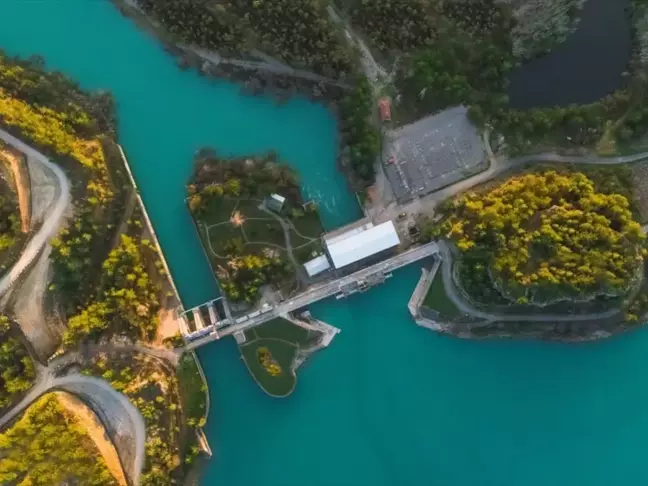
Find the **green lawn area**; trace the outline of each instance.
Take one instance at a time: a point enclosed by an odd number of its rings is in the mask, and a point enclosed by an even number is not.
[[[218,258],[214,253],[221,256],[225,255],[224,245],[233,239],[239,238],[245,243],[255,243],[247,246],[251,253],[262,250],[263,246],[256,243],[270,243],[285,248],[286,243],[282,225],[270,215],[258,209],[260,201],[251,199],[238,200],[222,198],[211,201],[206,211],[196,218],[199,223],[201,237],[208,253],[212,258]],[[236,212],[240,213],[243,223],[241,227],[234,226],[230,221],[231,215]],[[209,227],[208,235],[205,234],[205,227]]]
[[[246,332],[247,342],[240,346],[241,354],[250,372],[263,390],[270,395],[276,397],[286,397],[293,391],[296,384],[296,376],[292,369],[293,363],[299,349],[309,343],[311,333],[307,330],[295,325],[288,321],[281,318],[277,318],[261,326]],[[273,361],[278,365],[281,371],[278,375],[273,375],[260,363],[259,350],[263,348],[270,352]]]
[[[236,199],[221,198],[219,199],[215,198],[210,200],[204,212],[198,217],[196,219],[206,226],[210,226],[216,224],[229,221],[233,211],[238,202]]]
[[[307,344],[310,333],[307,329],[297,326],[291,322],[282,318],[276,318],[252,330],[256,333],[257,338],[265,339],[268,338],[273,338],[280,339],[291,342],[297,345],[303,345]]]
[[[251,243],[271,243],[285,248],[286,244],[285,237],[282,225],[277,220],[271,219],[260,220],[256,219],[247,219],[243,225],[243,231],[247,237],[247,241]],[[266,214],[269,219],[271,217]]]
[[[307,210],[302,216],[295,218],[289,218],[297,231],[299,233],[305,237],[310,238],[320,238],[324,231],[324,229],[322,225],[317,211],[308,212]]]
[[[463,315],[460,311],[449,298],[445,290],[442,278],[442,268],[443,264],[440,265],[431,286],[423,302],[423,305],[438,312],[441,316],[451,318]]]
[[[206,386],[203,381],[196,363],[191,353],[185,353],[181,359],[178,367],[177,374],[182,402],[187,419],[195,421],[195,425],[200,425],[200,421],[205,417],[206,411]]]
[[[313,253],[314,252],[319,255],[323,253],[323,250],[321,240],[316,240],[309,244],[302,246],[298,248],[293,251],[295,257],[299,262],[304,263],[314,258]]]
[[[227,242],[235,238],[239,238],[245,243],[245,239],[243,233],[240,228],[232,226],[229,222],[218,226],[210,227],[208,236],[209,244],[205,245],[208,253],[212,257],[218,258],[218,255],[223,258],[226,252],[225,252],[224,247]],[[204,232],[201,228],[201,239],[205,242],[207,241],[204,234]]]
[[[243,217],[247,219],[250,218],[258,218],[269,219],[273,217],[266,212],[259,209],[258,206],[262,203],[262,199],[240,199],[236,211],[240,212]]]

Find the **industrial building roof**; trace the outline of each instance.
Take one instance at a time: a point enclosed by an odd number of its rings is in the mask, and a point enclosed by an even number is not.
[[[323,272],[327,270],[331,267],[327,257],[324,255],[315,258],[305,263],[304,267],[309,277],[312,277]]]
[[[334,266],[338,269],[376,254],[400,244],[400,240],[397,232],[392,222],[389,221],[377,226],[367,227],[362,231],[358,231],[357,228],[341,235],[337,235],[332,241],[325,241],[329,255]]]

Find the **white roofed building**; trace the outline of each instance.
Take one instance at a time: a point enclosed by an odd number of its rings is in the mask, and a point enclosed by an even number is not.
[[[304,267],[309,277],[315,276],[331,268],[330,263],[326,255],[321,255],[305,263]]]
[[[361,225],[342,233],[337,232],[331,237],[324,236],[324,244],[331,263],[337,269],[365,260],[393,249],[400,244],[400,239],[392,221],[375,226],[370,222]]]
[[[266,198],[266,206],[271,210],[277,213],[279,213],[282,211],[286,198],[278,194],[275,193],[270,195],[270,196]]]

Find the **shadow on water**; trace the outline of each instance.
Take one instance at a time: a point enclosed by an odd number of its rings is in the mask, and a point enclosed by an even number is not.
[[[532,60],[512,72],[508,90],[511,106],[518,109],[592,103],[611,93],[623,85],[623,73],[626,69],[630,59],[631,49],[631,29],[629,15],[631,0],[588,0],[583,9],[577,29],[568,39],[549,54]]]

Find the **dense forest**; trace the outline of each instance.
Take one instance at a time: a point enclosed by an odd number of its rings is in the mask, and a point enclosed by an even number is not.
[[[48,394],[32,404],[22,418],[4,433],[0,434],[0,483],[36,486],[49,486],[61,484],[81,484],[85,486],[110,486],[117,485],[117,481],[110,474],[95,445],[82,427],[62,406],[54,395]]]
[[[5,315],[0,315],[0,410],[11,404],[13,398],[30,387],[35,379],[35,371],[34,364],[24,344],[17,339],[12,331],[12,327],[9,318]]]
[[[375,105],[370,84],[367,79],[364,77],[355,83],[354,89],[346,94],[339,103],[340,117],[340,126],[343,143],[348,149],[348,153],[343,154],[343,161],[348,163],[351,173],[351,178],[353,189],[360,190],[373,183],[375,179],[375,163],[381,149],[381,134],[375,123]]]
[[[520,303],[549,301],[563,298],[600,295],[617,296],[627,292],[642,264],[642,243],[645,238],[638,223],[634,221],[628,199],[620,194],[597,192],[593,181],[582,173],[559,173],[554,170],[513,177],[495,188],[482,193],[469,193],[454,200],[448,217],[443,223],[441,232],[456,243],[459,250],[477,265],[483,266],[474,273],[482,278],[486,269],[491,278],[491,284],[506,298]],[[474,255],[483,257],[481,264]]]
[[[222,53],[234,55],[257,49],[274,56],[297,68],[307,68],[324,75],[337,78],[351,71],[353,53],[345,44],[341,35],[329,18],[324,3],[318,0],[229,0],[225,1],[205,0],[137,0],[139,7],[162,23],[167,30],[187,42]]]
[[[401,52],[409,52],[430,43],[435,37],[435,31],[439,18],[440,6],[438,0],[410,0],[406,2],[390,0],[358,0],[349,3],[348,11],[352,22],[364,32],[375,48],[382,52],[396,51]]]

